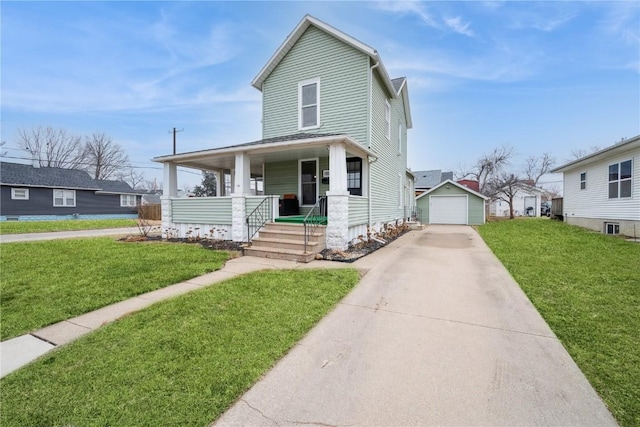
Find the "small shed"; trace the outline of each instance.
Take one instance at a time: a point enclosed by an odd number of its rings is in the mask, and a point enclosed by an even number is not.
[[[421,211],[420,218],[421,222],[425,224],[449,224],[472,225],[480,225],[485,223],[485,204],[488,199],[487,197],[465,186],[451,180],[446,180],[422,194],[416,198],[416,207]]]

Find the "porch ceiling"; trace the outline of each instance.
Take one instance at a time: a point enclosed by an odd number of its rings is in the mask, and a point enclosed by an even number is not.
[[[157,162],[170,162],[180,166],[204,170],[219,170],[226,169],[230,170],[235,168],[235,158],[236,154],[244,153],[249,155],[251,174],[262,175],[263,165],[265,163],[304,159],[320,157],[328,157],[329,153],[328,148],[330,143],[345,143],[347,156],[370,157],[376,157],[374,153],[356,142],[348,136],[338,135],[339,136],[322,137],[266,144],[244,145],[164,156],[153,158]]]

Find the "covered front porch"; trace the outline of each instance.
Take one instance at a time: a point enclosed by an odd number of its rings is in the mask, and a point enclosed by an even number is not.
[[[369,191],[369,163],[376,160],[375,154],[346,135],[321,135],[299,134],[291,136],[258,141],[229,147],[157,157],[153,160],[164,164],[164,175],[162,205],[162,229],[164,237],[193,237],[232,240],[238,242],[250,242],[264,223],[278,221],[294,223],[310,222],[314,224],[326,226],[326,247],[332,249],[346,249],[349,243],[360,236],[366,236],[371,214]],[[216,197],[178,198],[177,166],[212,172],[216,175]]]

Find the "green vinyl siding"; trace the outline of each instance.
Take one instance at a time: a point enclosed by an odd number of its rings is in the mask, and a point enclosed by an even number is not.
[[[368,74],[369,60],[368,56],[319,29],[311,25],[263,83],[263,137],[267,138],[298,133],[298,84],[303,81],[313,79],[320,79],[320,126],[304,132],[317,133],[335,133],[346,134],[366,146],[368,121],[367,111],[368,101]]]
[[[427,224],[429,220],[429,196],[445,196],[468,195],[468,200],[467,206],[468,212],[468,225],[480,225],[484,223],[484,218],[483,214],[485,207],[484,199],[456,186],[452,185],[447,186],[445,185],[416,200],[416,207],[421,209],[421,216],[420,220],[424,223]]]
[[[205,198],[195,198],[171,199],[172,213],[172,219],[174,223],[194,223],[207,224],[232,225],[232,202],[230,197],[217,197],[213,198],[207,197]]]
[[[363,197],[355,196],[349,196],[349,221],[348,225],[351,227],[352,226],[363,224],[367,224],[368,220],[368,199]]]
[[[285,194],[294,194],[298,195],[298,161],[296,160],[271,163],[265,163],[264,168],[265,172],[264,179],[264,192],[268,195],[278,195],[281,197]]]
[[[378,159],[370,165],[371,185],[372,222],[389,221],[404,217],[404,206],[409,204],[404,198],[400,207],[398,194],[401,190],[400,184],[402,180],[402,193],[407,182],[406,173],[406,143],[403,143],[403,152],[398,156],[398,126],[399,122],[403,124],[403,134],[406,134],[406,125],[402,104],[402,99],[390,99],[378,76],[374,73],[372,92],[373,101],[372,118],[372,150],[379,154]],[[385,101],[389,101],[391,108],[391,138],[387,139],[385,132],[386,128],[385,115]]]

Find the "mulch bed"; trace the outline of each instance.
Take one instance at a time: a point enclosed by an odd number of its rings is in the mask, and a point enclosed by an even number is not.
[[[324,260],[343,262],[350,263],[355,261],[387,245],[401,236],[410,231],[407,227],[406,229],[401,229],[396,233],[382,237],[378,237],[378,240],[382,240],[386,243],[381,243],[375,240],[370,240],[353,245],[352,245],[345,251],[325,249],[320,254]]]
[[[400,229],[397,233],[389,234],[376,238],[385,242],[384,244],[375,240],[369,240],[352,245],[347,249],[343,251],[325,249],[319,253],[318,259],[350,263],[355,261],[387,245],[409,231],[408,227],[407,229]],[[242,253],[245,245],[237,242],[222,240],[217,240],[178,238],[163,239],[157,236],[130,236],[120,239],[120,241],[130,242],[151,241],[165,241],[174,243],[195,244],[199,244],[204,248],[213,250],[232,251]]]

